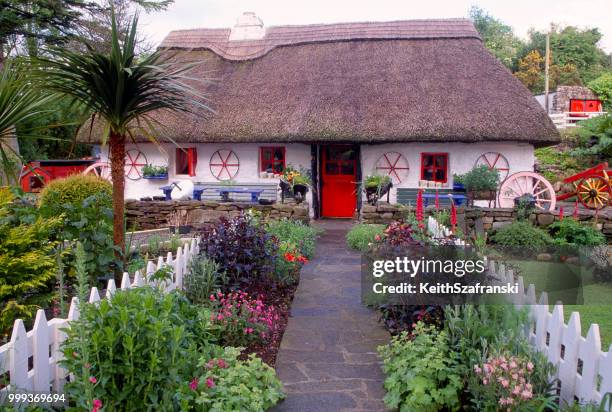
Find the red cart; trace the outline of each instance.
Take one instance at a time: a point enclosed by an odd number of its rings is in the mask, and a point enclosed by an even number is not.
[[[561,201],[576,197],[581,204],[590,209],[602,209],[610,204],[612,197],[612,169],[609,169],[608,163],[601,163],[601,164],[577,174],[564,179],[563,183],[574,185],[574,191],[564,193],[557,195],[557,201]]]

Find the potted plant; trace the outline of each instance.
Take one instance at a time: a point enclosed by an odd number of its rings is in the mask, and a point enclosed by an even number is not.
[[[386,175],[380,175],[377,174],[373,175],[367,176],[364,182],[364,186],[367,200],[371,205],[375,205],[381,197],[388,193],[392,186],[392,182],[390,176]]]
[[[142,169],[142,174],[144,179],[149,179],[162,180],[168,178],[168,166],[157,166],[150,164],[146,164]]]
[[[467,173],[463,175],[462,180],[470,200],[495,200],[497,188],[499,183],[499,171],[494,168],[490,168],[486,165],[481,165],[475,167]]]
[[[297,170],[288,164],[280,179],[279,185],[284,195],[290,194],[292,193],[297,203],[301,203],[305,198],[307,192],[312,183],[308,172],[303,170]]]
[[[453,174],[453,190],[456,191],[465,191],[464,179],[464,175],[461,175]]]
[[[192,226],[187,224],[188,220],[186,211],[176,211],[172,213],[168,216],[169,229],[171,233],[182,234],[187,234],[192,230]]]

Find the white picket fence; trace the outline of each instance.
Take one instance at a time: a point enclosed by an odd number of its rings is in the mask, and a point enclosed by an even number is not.
[[[556,304],[550,313],[547,293],[543,292],[537,301],[535,288],[532,283],[525,289],[522,275],[516,280],[512,271],[503,264],[493,261],[489,261],[489,270],[502,283],[514,283],[518,281],[520,294],[512,296],[512,302],[518,307],[528,306],[530,310],[530,317],[531,323],[526,330],[529,342],[535,347],[546,355],[549,360],[557,369],[555,378],[559,380],[560,386],[559,390],[562,401],[570,403],[576,400],[582,403],[594,402],[599,404],[606,393],[612,392],[612,344],[606,353],[602,351],[598,324],[591,324],[585,337],[582,336],[581,322],[579,312],[572,312],[568,324],[564,320],[564,309],[562,304]]]
[[[452,235],[452,231],[447,227],[438,222],[434,217],[428,215],[427,224],[427,228],[433,240],[437,241],[441,239],[447,239]],[[466,245],[465,241],[455,237],[454,242],[454,246],[464,246]]]
[[[0,347],[0,377],[8,372],[10,376],[8,385],[0,391],[0,404],[7,393],[17,390],[61,393],[66,380],[67,374],[66,370],[60,366],[58,362],[62,359],[61,346],[67,335],[62,330],[68,326],[70,321],[79,318],[78,300],[75,296],[71,302],[67,319],[56,318],[47,321],[44,310],[38,310],[32,330],[26,332],[24,322],[20,319],[15,321],[10,342]],[[153,283],[150,278],[152,274],[162,267],[169,266],[173,269],[172,279],[154,285],[167,292],[177,289],[182,289],[183,283],[183,277],[187,272],[191,259],[199,253],[199,238],[195,238],[183,246],[179,246],[175,253],[169,252],[165,259],[160,256],[155,264],[149,260],[144,274],[137,271],[132,278],[126,271],[123,275],[120,287],[123,290],[142,286]],[[109,298],[117,290],[114,279],[108,281],[105,297]],[[96,286],[90,289],[89,303],[100,301],[100,295]],[[32,368],[29,367],[29,358],[32,358]]]
[[[502,284],[518,282],[519,294],[512,296],[512,302],[518,307],[529,306],[531,324],[525,329],[530,344],[545,354],[551,363],[556,366],[556,377],[560,384],[559,391],[561,400],[569,403],[576,401],[583,403],[595,402],[599,404],[606,393],[612,392],[612,344],[606,353],[602,351],[598,324],[591,324],[585,338],[582,334],[579,312],[573,312],[567,325],[564,320],[564,309],[562,304],[556,304],[550,313],[547,293],[542,293],[537,301],[535,286],[531,283],[526,290],[522,276],[516,279],[511,269],[506,268],[504,264],[489,260],[489,271]],[[427,222],[428,230],[434,240],[448,237],[452,232],[430,215]],[[464,246],[465,242],[458,240],[454,243],[458,246]]]

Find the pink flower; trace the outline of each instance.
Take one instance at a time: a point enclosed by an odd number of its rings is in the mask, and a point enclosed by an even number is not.
[[[209,298],[211,302],[212,301],[215,301],[215,297],[212,293]]]
[[[103,405],[101,400],[97,399],[94,399],[92,403],[92,412],[98,412],[100,408],[102,408]]]
[[[217,362],[217,365],[218,367],[223,369],[227,367],[227,365],[223,359],[219,359]]]
[[[513,392],[511,393],[514,395],[518,395],[520,393],[521,389],[519,385],[516,385],[514,388]]]
[[[528,362],[526,366],[528,371],[532,372],[531,371],[533,370],[534,366],[532,362]]]
[[[199,383],[198,378],[194,377],[192,381],[189,384],[190,389],[195,391],[197,388]]]
[[[478,365],[474,365],[474,369],[475,373],[479,374],[483,371],[482,370]]]
[[[87,369],[90,369],[91,368],[91,364],[89,363],[87,363],[83,366]]]
[[[207,368],[210,369],[214,368],[215,364],[214,359],[212,359],[208,361],[206,365]]]
[[[208,379],[207,377],[206,384],[208,388],[212,388],[216,386],[215,385],[214,381],[212,377],[209,377]]]
[[[484,378],[486,379],[483,379],[483,384],[486,385],[488,384],[488,379]]]
[[[509,381],[506,379],[502,379],[500,383],[501,383],[502,387],[507,388],[509,385]]]
[[[531,391],[525,390],[521,392],[521,397],[525,400],[531,399],[532,395]]]
[[[96,384],[97,382],[97,378],[93,376],[90,376],[89,378],[89,382],[93,384]]]
[[[375,238],[376,241],[380,241],[381,240],[381,236],[380,235],[376,235]]]

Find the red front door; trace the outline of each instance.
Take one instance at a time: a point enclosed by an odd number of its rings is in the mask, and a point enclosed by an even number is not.
[[[331,217],[348,218],[353,217],[357,201],[356,192],[357,154],[354,146],[350,145],[332,145],[328,146],[323,146],[321,158],[322,162],[322,217]]]

